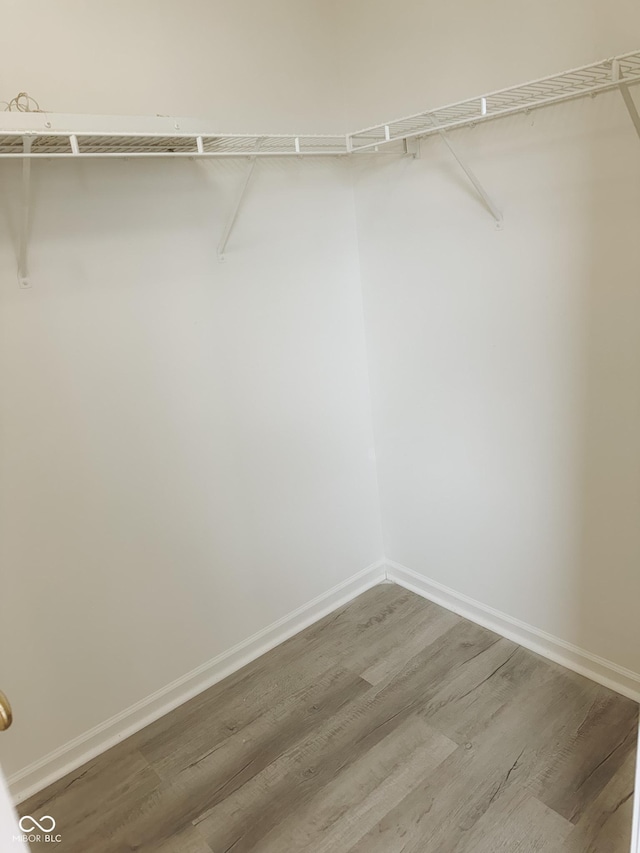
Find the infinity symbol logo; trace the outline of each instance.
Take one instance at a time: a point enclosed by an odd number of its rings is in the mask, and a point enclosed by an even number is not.
[[[20,819],[19,824],[20,829],[25,833],[29,833],[36,829],[37,829],[44,833],[50,833],[55,829],[56,823],[53,817],[45,815],[40,818],[39,821],[29,815],[25,815]],[[45,823],[50,821],[50,824]]]

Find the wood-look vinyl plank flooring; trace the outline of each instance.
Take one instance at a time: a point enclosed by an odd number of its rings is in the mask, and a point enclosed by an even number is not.
[[[62,853],[409,853],[629,853],[638,709],[635,703],[526,650],[399,587],[382,583],[22,804],[20,814],[54,815]],[[52,849],[45,843],[32,845],[33,851]]]

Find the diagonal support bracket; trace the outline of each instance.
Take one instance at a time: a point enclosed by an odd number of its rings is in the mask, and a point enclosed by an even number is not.
[[[452,145],[447,135],[444,131],[440,130],[438,132],[441,138],[473,186],[483,203],[494,219],[496,224],[496,229],[501,230],[503,225],[503,218],[502,214],[474,173],[471,168]]]
[[[631,119],[640,138],[640,116],[634,100],[630,92],[628,85],[622,84],[618,87]]]
[[[237,219],[243,201],[255,168],[257,158],[255,153],[249,160],[246,171],[235,202],[219,242],[217,250],[217,254],[219,262],[224,262],[225,258],[225,250],[230,236]],[[263,140],[259,139],[256,143],[255,147],[256,153],[261,145]]]
[[[640,138],[640,115],[634,100],[630,92],[628,84],[624,82],[619,60],[615,59],[612,62],[612,67],[611,71],[612,81],[617,84],[623,100],[638,135]]]
[[[20,288],[25,289],[31,287],[28,271],[28,245],[29,231],[31,188],[31,159],[28,155],[22,158],[22,189],[21,212],[18,252],[18,281]],[[22,139],[23,145],[23,153],[26,155],[30,154],[32,145],[32,138],[25,135]]]

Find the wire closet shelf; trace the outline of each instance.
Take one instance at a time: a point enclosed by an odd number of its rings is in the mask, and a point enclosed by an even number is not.
[[[37,112],[0,112],[0,158],[199,157],[337,156],[374,151],[390,143],[426,136],[485,121],[640,83],[640,50],[519,85],[504,89],[343,135],[223,134],[210,130],[208,121],[162,117],[74,116]]]
[[[481,122],[562,102],[592,95],[640,82],[640,50],[523,84],[499,90],[480,96],[361,130],[348,135],[348,147],[351,152],[365,151],[387,143],[417,137],[422,137]]]

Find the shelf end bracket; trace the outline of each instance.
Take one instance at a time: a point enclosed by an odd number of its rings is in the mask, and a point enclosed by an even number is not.
[[[22,172],[22,189],[21,212],[18,252],[18,283],[20,288],[24,289],[32,287],[28,271],[28,246],[30,211],[31,160],[30,155],[32,144],[32,137],[24,135],[22,139],[23,147]]]

